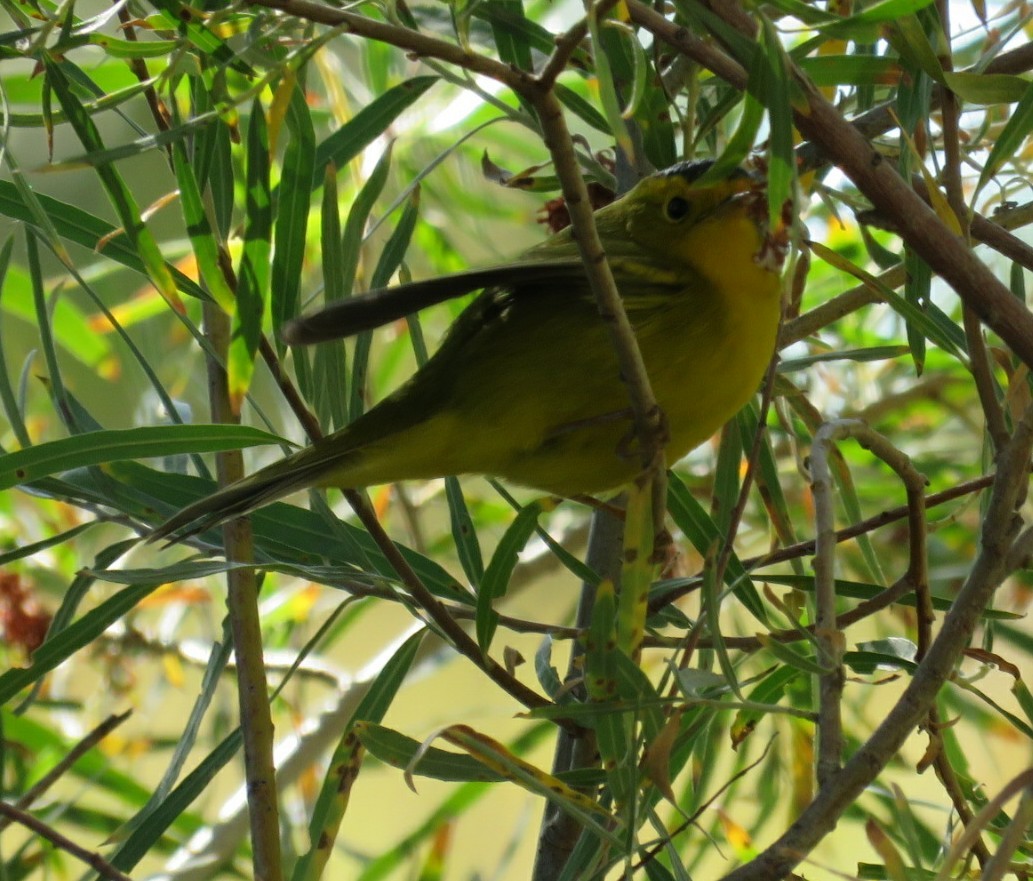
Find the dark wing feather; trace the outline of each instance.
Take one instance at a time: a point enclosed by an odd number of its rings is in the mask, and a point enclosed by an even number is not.
[[[568,283],[584,279],[584,270],[580,261],[571,260],[549,261],[529,261],[449,275],[396,287],[376,290],[337,302],[321,310],[287,323],[281,333],[283,340],[292,345],[309,344],[344,338],[378,327],[442,302],[483,288],[496,287],[517,288],[549,282]]]

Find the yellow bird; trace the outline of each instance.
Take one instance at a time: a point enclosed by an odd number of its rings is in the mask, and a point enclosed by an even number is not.
[[[466,474],[487,474],[564,497],[615,489],[635,478],[640,466],[626,388],[607,326],[600,318],[569,228],[549,238],[511,265],[456,275],[353,298],[286,326],[287,342],[310,342],[347,336],[455,295],[484,288],[452,325],[436,353],[400,388],[343,429],[181,510],[150,536],[180,540],[307,486],[357,488],[403,480]],[[667,460],[673,462],[712,435],[754,394],[773,353],[780,313],[780,248],[765,231],[766,199],[754,178],[741,169],[716,182],[698,183],[711,162],[682,163],[644,179],[622,198],[596,212],[595,221],[668,429]]]

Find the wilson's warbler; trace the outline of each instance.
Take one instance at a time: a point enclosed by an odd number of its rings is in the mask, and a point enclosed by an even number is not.
[[[628,400],[608,328],[600,318],[569,229],[528,251],[520,262],[357,297],[289,325],[284,332],[288,342],[309,342],[345,336],[470,290],[485,289],[455,321],[436,353],[406,384],[342,430],[180,511],[151,536],[181,539],[304,487],[352,487],[459,474],[486,474],[563,496],[600,492],[628,483],[640,469]],[[669,432],[667,461],[676,460],[717,431],[754,393],[773,352],[780,312],[779,251],[762,230],[767,204],[754,179],[742,169],[715,183],[696,184],[711,162],[680,164],[641,181],[624,197],[595,213],[596,223]]]

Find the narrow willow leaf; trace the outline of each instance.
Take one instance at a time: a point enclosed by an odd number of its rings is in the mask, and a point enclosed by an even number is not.
[[[45,226],[53,225],[61,238],[95,251],[98,242],[104,242],[103,255],[139,273],[146,273],[144,262],[123,237],[112,238],[112,233],[116,231],[112,224],[71,204],[41,193],[34,193],[34,201],[45,214]],[[41,229],[32,205],[23,198],[19,188],[9,181],[0,181],[0,215],[24,222]],[[180,290],[190,295],[205,298],[205,294],[196,283],[173,266],[166,264],[166,268]]]
[[[506,30],[522,43],[546,56],[556,49],[555,34],[536,22],[527,18],[522,8],[518,10],[507,3],[485,2],[474,5],[469,13],[474,17],[491,23],[493,34],[497,34],[502,30]],[[568,63],[573,67],[582,70],[588,70],[591,66],[591,55],[584,47],[579,47],[574,50]]]
[[[745,700],[751,705],[765,704],[776,705],[783,697],[788,686],[801,675],[800,670],[788,665],[779,665],[771,669],[745,696]],[[760,720],[766,716],[766,712],[756,709],[740,709],[735,715],[729,729],[729,734],[733,744],[737,747],[750,735]]]
[[[906,274],[904,292],[905,299],[918,311],[925,312],[930,299],[932,279],[932,272],[927,263],[910,247],[905,245],[905,266]],[[922,376],[926,358],[926,338],[920,327],[907,320],[906,327],[909,345],[917,376]]]
[[[891,44],[900,54],[902,58],[915,68],[920,69],[935,82],[944,82],[943,70],[936,52],[929,40],[921,22],[915,14],[909,14],[894,19],[887,29],[887,36]]]
[[[902,73],[899,62],[894,58],[872,55],[825,55],[805,57],[799,60],[798,64],[811,80],[820,87],[828,87],[846,85],[858,86],[871,84],[882,85],[894,85],[899,81]]]
[[[856,599],[869,600],[884,592],[885,588],[879,584],[837,579],[834,583],[837,596]],[[766,582],[786,585],[796,589],[810,592],[814,591],[814,576],[804,575],[774,574],[763,576]],[[1002,620],[1011,620],[1022,616],[1017,613],[987,608],[982,612],[981,617],[985,619]],[[952,605],[951,598],[933,595],[930,599],[933,608],[938,611],[949,611]],[[912,592],[898,600],[897,604],[913,607],[917,606],[915,597]]]
[[[717,462],[714,472],[714,483],[711,505],[713,520],[719,532],[723,535],[727,533],[731,526],[731,519],[740,491],[740,472],[742,468],[743,448],[741,436],[737,428],[729,422],[721,431]]]
[[[786,546],[795,544],[797,540],[796,528],[781,484],[780,475],[771,437],[766,431],[761,439],[754,478],[757,484],[757,488],[780,541]],[[741,434],[744,449],[750,449],[757,431],[759,414],[757,405],[753,401],[737,413],[736,423]],[[798,574],[804,571],[803,561],[795,560],[790,563]]]
[[[312,375],[307,392],[321,425],[330,425],[337,430],[347,425],[348,373],[345,347],[339,340],[315,346],[311,353]],[[336,169],[329,165],[325,172],[321,214],[320,251],[325,305],[347,297],[340,218],[338,211],[338,193]],[[306,363],[307,353],[295,348],[295,363]]]
[[[635,790],[636,769],[632,767],[634,752],[633,714],[630,709],[621,709],[614,703],[619,694],[620,662],[622,657],[632,663],[617,647],[616,634],[618,608],[613,583],[608,579],[601,582],[597,588],[586,644],[585,663],[585,685],[591,704],[584,708],[593,715],[587,723],[595,730],[600,755],[612,796],[619,805],[629,804]]]
[[[818,676],[827,675],[830,671],[817,662],[815,658],[801,654],[787,645],[771,638],[765,634],[758,634],[757,638],[760,642],[776,659],[805,674]]]
[[[97,173],[118,216],[124,231],[151,280],[161,295],[172,303],[178,303],[176,286],[152,234],[143,221],[130,188],[116,170],[111,165],[98,165]],[[104,144],[94,123],[73,93],[61,65],[69,62],[58,63],[47,57],[44,63],[48,80],[84,147],[90,152],[104,150]]]
[[[371,278],[371,287],[374,289],[385,288],[403,260],[417,222],[420,190],[416,187],[412,192],[398,224],[385,245]],[[364,394],[371,340],[371,332],[364,332],[356,337],[353,358],[352,374],[353,378],[349,409],[350,418],[354,420],[362,413],[365,407]]]
[[[809,248],[822,259],[856,278],[867,286],[904,318],[918,327],[924,335],[950,354],[962,361],[967,359],[967,348],[963,331],[932,303],[928,303],[925,310],[920,310],[879,280],[836,252],[817,242],[809,242]]]
[[[432,76],[422,76],[410,79],[378,97],[360,111],[347,123],[321,143],[316,150],[315,167],[321,170],[331,163],[339,169],[343,167],[366,147],[385,133],[396,118],[422,96],[439,78]],[[322,179],[316,174],[315,183]]]
[[[1021,77],[1005,74],[994,74],[944,71],[944,80],[951,90],[967,103],[984,105],[1009,104],[1021,101],[1029,86],[1029,82]]]
[[[1005,163],[1012,159],[1033,130],[1033,81],[1027,87],[1025,93],[1016,105],[1003,129],[997,133],[980,175],[976,188],[976,196]]]
[[[233,316],[231,340],[227,361],[228,384],[234,412],[239,412],[241,402],[250,385],[269,296],[271,247],[273,220],[270,180],[269,145],[265,113],[257,98],[253,103],[248,126],[246,156],[246,188],[244,244],[237,275],[237,308]]]
[[[199,269],[209,291],[222,310],[231,316],[237,307],[234,293],[228,284],[219,264],[219,249],[205,211],[200,190],[191,165],[187,158],[185,149],[182,144],[176,144],[173,149],[173,159],[185,225]]]
[[[617,144],[617,148],[635,165],[635,148],[621,109],[620,95],[630,81],[630,71],[622,64],[624,48],[622,44],[624,37],[613,28],[603,28],[596,13],[588,16],[589,28],[593,43],[597,48],[595,61],[600,103],[610,131]],[[620,73],[628,76],[618,78]]]
[[[233,644],[228,619],[223,618],[221,639],[214,644],[204,671],[200,688],[164,773],[143,808],[132,817],[120,831],[119,839],[127,840],[141,827],[152,824],[155,816],[161,819],[150,828],[159,827],[164,829],[180,817],[179,812],[170,811],[169,800],[175,791],[174,787],[187,761],[192,755],[208,709],[219,690],[219,686],[233,652]]]
[[[222,65],[227,65],[246,77],[255,77],[255,73],[250,66],[207,26],[205,17],[180,0],[156,0],[154,5],[159,8],[159,16],[164,19],[164,28],[185,37],[194,48],[205,58],[210,58]]]
[[[609,134],[610,130],[606,118],[588,101],[569,87],[557,82],[553,87],[556,96],[566,108],[591,127],[605,134]]]
[[[102,146],[85,154],[49,164],[47,170],[53,172],[73,170],[88,166],[99,167],[146,154],[158,149],[177,144],[196,136],[205,129],[213,126],[221,120],[217,111],[193,115],[190,120],[152,134],[139,137],[131,142],[113,147]]]
[[[212,779],[237,756],[242,744],[241,731],[238,727],[225,737],[169,794],[155,811],[146,818],[108,859],[112,865],[124,872],[130,871],[146,856],[152,852],[155,844],[199,796],[210,789]]]
[[[815,364],[842,361],[861,363],[890,360],[909,354],[912,350],[910,346],[898,345],[885,345],[865,348],[823,352],[798,358],[793,358],[780,361],[778,367],[779,373],[788,373],[809,368]]]
[[[701,554],[706,555],[713,543],[722,540],[722,534],[711,518],[693,496],[679,476],[670,471],[668,490],[668,511],[678,527]],[[733,552],[729,557],[725,575],[725,582],[749,611],[764,625],[768,626],[766,610],[760,595],[738,557]]]
[[[935,0],[881,0],[865,8],[855,16],[856,20],[872,23],[878,23],[896,21],[907,15],[913,15],[930,6]]]
[[[445,493],[449,512],[451,533],[461,565],[468,581],[478,593],[478,640],[484,635],[488,641],[480,646],[486,653],[497,618],[491,608],[491,602],[494,597],[486,595],[483,589],[484,567],[478,532],[463,495],[460,481],[455,476],[446,476],[445,481]],[[492,585],[491,591],[500,590],[499,596],[504,594],[508,581],[508,574],[505,574],[504,583]],[[412,325],[418,329],[418,324],[413,320]]]
[[[342,297],[352,295],[366,228],[370,214],[387,181],[391,166],[393,142],[389,142],[369,177],[364,183],[353,203],[346,219],[341,241],[341,266],[340,293]]]
[[[723,595],[719,592],[715,576],[716,555],[720,548],[720,543],[716,541],[704,555],[705,563],[701,591],[701,603],[706,616],[706,626],[711,638],[714,653],[723,676],[736,698],[742,699],[734,664],[731,659],[723,633],[720,613]]]
[[[26,230],[26,249],[36,322],[47,373],[44,380],[49,390],[58,415],[69,433],[76,434],[84,429],[77,421],[75,412],[69,405],[64,386],[61,369],[57,357],[45,288],[36,233],[31,230]]]
[[[228,425],[169,425],[94,432],[35,445],[0,457],[0,490],[37,480],[46,476],[75,468],[115,461],[162,457],[193,452],[210,452],[273,443],[283,443],[283,439],[251,427]]]
[[[31,440],[22,415],[17,396],[11,384],[3,346],[0,346],[0,398],[10,426],[19,444],[24,447],[31,445]],[[6,284],[11,255],[15,239],[11,234],[5,241],[0,253],[0,302],[4,307],[0,312],[0,336],[3,331],[3,314],[7,309]]]
[[[491,769],[530,792],[548,799],[599,835],[603,836],[616,845],[620,839],[607,827],[611,819],[611,814],[588,796],[564,783],[556,777],[523,760],[499,742],[478,732],[466,725],[451,725],[442,731],[439,736],[464,749],[471,755]]]
[[[402,770],[408,769],[412,774],[445,782],[500,782],[506,779],[503,775],[466,754],[457,753],[430,746],[423,746],[416,740],[372,721],[361,720],[354,723],[354,729],[369,753],[386,764]]]
[[[526,22],[526,18],[521,0],[486,0],[482,5],[498,12],[494,15],[488,13],[484,16],[490,23],[495,44],[500,60],[520,70],[529,71],[533,70],[530,36],[526,27],[522,26],[522,22]]]
[[[365,530],[320,513],[283,502],[275,502],[251,514],[256,545],[272,558],[290,565],[305,567],[299,576],[320,583],[346,588],[355,572],[370,571],[394,583],[397,573]],[[150,468],[133,461],[118,461],[107,466],[107,471],[131,491],[138,506],[145,509],[141,516],[152,522],[157,515],[171,513],[214,492],[217,488],[214,481],[182,474],[172,474]],[[453,576],[437,562],[400,544],[402,555],[436,596],[468,605],[472,599],[468,591],[461,587]],[[221,541],[217,530],[212,537],[214,544]]]
[[[536,529],[542,506],[533,502],[521,510],[507,528],[499,542],[486,569],[475,583],[479,585],[477,604],[476,627],[478,643],[483,653],[488,653],[498,620],[498,614],[494,611],[493,602],[505,595],[510,579],[518,561],[519,555]],[[478,562],[480,555],[480,546],[475,544]],[[471,520],[468,527],[474,528]]]
[[[33,556],[50,548],[75,540],[81,533],[89,530],[98,525],[98,521],[90,521],[76,526],[70,529],[48,537],[42,540],[21,546],[0,554],[0,566],[5,566],[18,560]]]
[[[790,84],[785,53],[779,35],[767,17],[761,17],[763,39],[759,43],[758,57],[764,60],[764,101],[767,109],[770,130],[766,182],[769,213],[768,223],[771,229],[780,230],[784,226],[782,218],[785,206],[793,201],[796,164],[794,150],[793,109],[791,105]]]
[[[271,270],[271,310],[274,336],[284,322],[297,316],[300,302],[300,289],[311,194],[315,179],[315,131],[302,87],[294,83],[286,112],[286,120],[290,138],[283,157],[280,184],[277,189],[275,232],[275,245]]]
[[[355,744],[362,741],[357,726],[379,723],[391,706],[418,655],[418,650],[427,631],[420,630],[402,643],[373,679],[351,717],[345,725],[345,732],[329,762],[328,770],[312,811],[309,826],[310,849],[300,856],[291,877],[296,881],[321,877],[333,843],[336,839],[344,814],[350,789],[346,787],[347,778],[354,779],[358,772]]]

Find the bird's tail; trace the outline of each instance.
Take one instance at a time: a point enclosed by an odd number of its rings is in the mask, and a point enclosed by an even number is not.
[[[301,489],[320,484],[322,478],[335,469],[348,454],[334,456],[312,455],[319,447],[305,449],[272,464],[183,508],[149,534],[147,542],[169,539],[174,543],[185,540],[233,518],[238,517]]]

